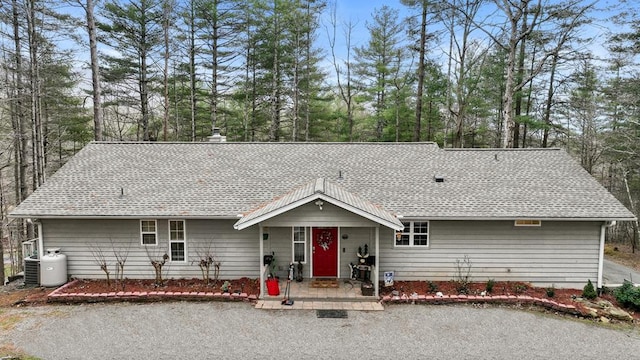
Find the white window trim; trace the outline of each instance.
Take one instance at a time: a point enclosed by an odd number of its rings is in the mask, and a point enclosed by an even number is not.
[[[404,224],[409,222],[410,232],[408,233],[404,232],[400,233],[404,235],[409,235],[409,245],[401,245],[397,244],[397,236],[398,232],[394,233],[394,240],[393,238],[394,247],[403,248],[429,248],[431,239],[430,236],[431,225],[429,220],[406,220],[401,222]],[[414,222],[423,222],[427,223],[427,233],[414,233]],[[415,245],[413,236],[417,234],[422,235],[427,234],[427,245]]]
[[[519,227],[541,227],[542,220],[532,219],[519,219],[514,221],[514,226]]]
[[[293,227],[292,228],[292,239],[292,256],[291,258],[293,262],[297,263],[295,260],[295,244],[298,243],[302,243],[303,245],[304,257],[305,261],[301,262],[303,264],[307,264],[309,257],[308,259],[307,241],[309,236],[308,233],[308,229],[307,227],[299,226],[295,226]],[[303,230],[304,237],[304,241],[295,241],[295,232],[296,228],[302,228]]]
[[[187,233],[186,225],[186,221],[181,219],[169,219],[167,225],[168,223],[168,228],[169,250],[169,261],[173,262],[182,263],[186,263],[188,259],[186,232]],[[182,222],[183,226],[183,240],[171,240],[171,222]],[[172,260],[172,252],[171,245],[174,243],[182,243],[184,246],[184,260]]]
[[[140,222],[140,244],[143,246],[157,246],[159,241],[158,236],[158,227],[157,220],[153,219],[154,220],[146,219],[141,219]],[[155,243],[151,244],[145,244],[143,239],[144,235],[148,235],[146,234],[153,234],[155,237]],[[153,222],[154,224],[154,229],[156,229],[152,232],[148,231],[143,231],[143,222]]]

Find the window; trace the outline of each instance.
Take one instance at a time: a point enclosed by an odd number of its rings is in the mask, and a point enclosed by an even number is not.
[[[169,220],[169,230],[170,252],[170,261],[186,261],[185,242],[186,244],[185,231],[185,220]]]
[[[429,221],[410,221],[408,222],[403,222],[405,227],[403,231],[396,233],[395,246],[422,246],[426,247],[429,246]]]
[[[293,230],[293,259],[295,263],[301,262],[302,263],[306,263],[306,229],[303,227],[294,227]]]
[[[141,245],[157,245],[157,227],[156,220],[140,220],[141,232]]]
[[[541,220],[534,220],[528,219],[525,219],[521,220],[515,220],[514,225],[515,226],[530,226],[537,227],[541,226]]]

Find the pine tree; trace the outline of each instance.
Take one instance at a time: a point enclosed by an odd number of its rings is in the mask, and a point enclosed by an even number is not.
[[[374,112],[375,139],[379,141],[383,140],[384,130],[387,123],[385,112],[391,106],[388,97],[395,74],[399,74],[399,67],[406,65],[396,59],[406,59],[406,47],[403,41],[403,36],[406,30],[403,22],[400,21],[398,11],[385,5],[381,8],[374,11],[372,23],[366,23],[370,38],[365,46],[355,48],[356,58],[355,71],[359,78],[359,82],[367,90],[367,99],[371,102]]]
[[[139,112],[136,134],[136,139],[147,141],[156,139],[157,135],[152,133],[150,99],[156,75],[159,71],[154,65],[151,58],[158,50],[162,42],[163,33],[162,28],[163,11],[159,0],[135,0],[125,3],[119,0],[115,0],[106,4],[103,16],[109,21],[100,25],[100,29],[104,32],[102,40],[116,51],[119,55],[104,55],[105,65],[105,79],[110,85],[123,86],[125,90],[118,95],[123,97],[127,93],[137,94],[138,98],[136,107]]]

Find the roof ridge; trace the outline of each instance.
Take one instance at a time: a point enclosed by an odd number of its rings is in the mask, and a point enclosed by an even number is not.
[[[563,150],[560,148],[444,148],[441,150],[450,151],[497,151],[510,152],[531,151],[554,151]]]
[[[361,146],[371,145],[390,146],[425,145],[440,147],[437,143],[429,141],[417,142],[268,142],[264,141],[258,142],[233,142],[235,141],[217,142],[202,141],[194,142],[168,141],[123,141],[107,140],[105,141],[92,141],[88,144],[114,145],[200,145],[245,145],[258,144],[263,145],[267,144],[272,145],[347,145],[352,146],[356,145]]]

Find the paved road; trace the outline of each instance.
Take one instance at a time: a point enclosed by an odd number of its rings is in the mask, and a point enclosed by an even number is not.
[[[7,310],[6,316],[26,316],[4,338],[28,353],[46,359],[199,359],[210,358],[243,359],[433,359],[622,359],[640,353],[640,330],[614,330],[550,315],[492,307],[401,305],[389,306],[382,312],[349,311],[347,319],[318,319],[314,311],[298,310],[265,311],[253,309],[248,304],[228,303],[154,303],[150,304],[103,304],[72,306],[51,306]]]
[[[632,269],[616,263],[612,261],[605,259],[603,265],[603,281],[605,285],[612,284],[622,284],[625,279],[633,282],[634,283],[640,283],[640,273]]]

